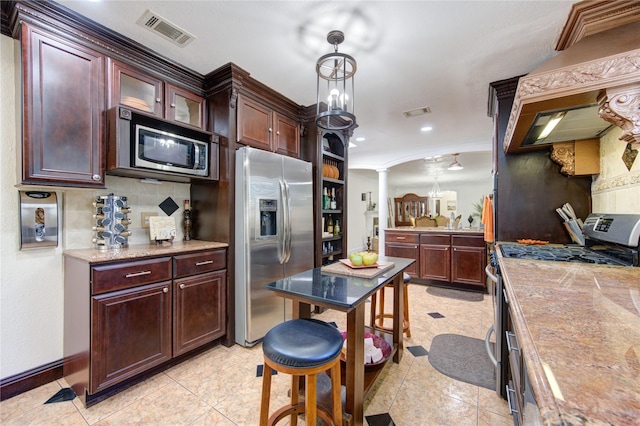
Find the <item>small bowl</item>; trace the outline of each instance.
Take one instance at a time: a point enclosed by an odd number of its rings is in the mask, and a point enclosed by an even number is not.
[[[392,349],[388,342],[383,338],[377,335],[366,332],[364,334],[364,338],[372,338],[373,340],[374,347],[381,349],[383,356],[381,360],[375,363],[369,363],[365,364],[365,368],[369,367],[373,367],[381,365],[385,363],[391,355]],[[344,347],[341,354],[341,360],[346,362],[346,352]],[[347,337],[347,332],[341,332],[344,341]]]

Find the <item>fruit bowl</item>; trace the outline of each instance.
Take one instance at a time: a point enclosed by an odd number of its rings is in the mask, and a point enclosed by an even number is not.
[[[383,338],[377,335],[366,332],[364,334],[364,338],[372,338],[374,347],[381,349],[382,355],[382,359],[377,362],[373,363],[366,363],[364,368],[373,368],[381,366],[387,361],[391,354],[392,349],[388,342]],[[346,348],[343,347],[342,352],[340,356],[342,361],[346,362]],[[344,341],[347,337],[347,332],[341,332]]]

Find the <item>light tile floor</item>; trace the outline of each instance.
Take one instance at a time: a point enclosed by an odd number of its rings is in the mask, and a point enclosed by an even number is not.
[[[256,366],[262,363],[261,347],[245,348],[236,345],[230,348],[218,346],[159,374],[87,409],[77,400],[43,405],[45,401],[67,385],[63,378],[0,403],[0,424],[7,425],[258,425],[261,379],[256,376]],[[365,402],[365,416],[389,413],[396,425],[513,425],[506,403],[491,390],[461,382],[443,375],[432,367],[427,356],[414,357],[406,348],[401,363],[387,365]],[[428,351],[432,338],[441,333],[453,333],[483,339],[492,322],[493,306],[489,295],[451,290],[414,284],[408,284],[412,338],[405,338],[405,346],[422,346]],[[286,404],[290,376],[279,374],[273,377],[271,408]],[[327,311],[315,317],[328,321],[335,321],[341,330],[345,329],[346,315],[339,312]],[[435,319],[427,314],[437,312],[445,317]],[[392,295],[388,294],[386,303],[390,309]]]

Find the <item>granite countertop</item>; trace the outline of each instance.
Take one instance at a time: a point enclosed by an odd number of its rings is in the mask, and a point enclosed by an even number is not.
[[[640,267],[609,266],[564,262],[501,258],[499,261],[517,335],[543,421],[546,425],[591,424],[639,425],[640,416]]]
[[[131,245],[126,248],[107,250],[101,250],[93,248],[87,249],[78,249],[66,250],[62,253],[66,256],[77,258],[90,263],[101,263],[141,258],[180,254],[195,251],[223,248],[229,247],[227,243],[203,241],[197,240],[191,240],[189,241],[175,241],[171,244],[147,244]]]
[[[460,234],[473,234],[484,235],[484,231],[480,230],[476,228],[465,228],[453,230],[454,229],[448,229],[444,226],[436,227],[422,227],[402,226],[398,226],[400,227],[386,228],[385,231],[392,232],[402,232],[423,233],[430,232],[437,233]]]

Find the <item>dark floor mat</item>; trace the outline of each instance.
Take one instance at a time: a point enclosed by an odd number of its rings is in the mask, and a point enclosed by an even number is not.
[[[458,290],[447,288],[433,286],[429,286],[426,290],[427,293],[433,296],[446,298],[456,300],[460,300],[472,302],[480,302],[484,300],[484,293]]]
[[[379,414],[375,415],[367,416],[365,418],[367,422],[368,426],[396,426],[388,412],[383,414]]]
[[[431,364],[436,370],[449,377],[471,384],[489,389],[495,389],[495,369],[487,353],[484,340],[453,334],[442,334],[434,337],[431,343],[428,357]]]

